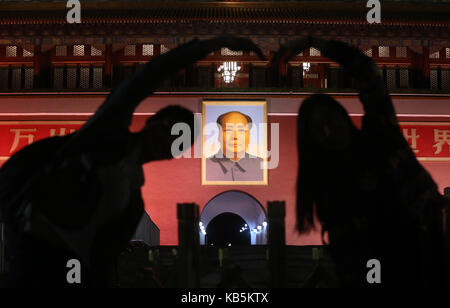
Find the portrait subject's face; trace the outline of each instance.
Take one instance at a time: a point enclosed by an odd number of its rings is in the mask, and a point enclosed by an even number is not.
[[[223,118],[222,124],[222,128],[219,135],[219,141],[223,144],[224,156],[231,159],[235,159],[244,157],[247,148],[250,140],[250,136],[249,127],[247,120],[244,116],[238,113],[230,113]]]

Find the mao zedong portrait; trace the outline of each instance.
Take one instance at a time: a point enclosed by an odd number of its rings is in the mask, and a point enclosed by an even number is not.
[[[217,153],[210,157],[206,158],[205,168],[206,174],[206,181],[264,181],[264,170],[262,166],[263,159],[247,153],[250,137],[250,130],[253,124],[252,119],[247,115],[237,111],[232,111],[223,114],[218,117],[216,122],[219,128],[219,142],[221,146]]]

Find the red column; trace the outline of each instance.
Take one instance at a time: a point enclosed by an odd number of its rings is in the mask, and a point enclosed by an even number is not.
[[[424,46],[422,54],[417,53],[413,51],[412,60],[412,65],[411,69],[412,77],[412,87],[418,89],[429,88],[430,84],[430,73],[429,52],[429,48]]]
[[[35,46],[34,63],[34,75],[36,83],[36,88],[41,89],[49,89],[52,87],[51,74],[51,50],[46,51],[42,51],[42,46]]]
[[[112,44],[107,44],[105,50],[105,86],[108,88],[112,88],[112,79],[113,59],[113,53]]]

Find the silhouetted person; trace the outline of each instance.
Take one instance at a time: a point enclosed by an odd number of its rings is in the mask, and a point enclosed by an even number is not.
[[[299,161],[297,205],[299,230],[304,233],[314,228],[314,211],[324,231],[328,232],[330,251],[335,260],[339,277],[343,286],[369,286],[366,276],[370,269],[365,266],[370,259],[378,259],[381,263],[381,286],[398,287],[442,286],[444,278],[444,238],[441,215],[445,202],[432,178],[419,163],[402,134],[389,94],[374,62],[360,51],[341,42],[307,38],[292,43],[280,50],[274,59],[274,63],[288,60],[306,48],[315,47],[327,57],[340,64],[358,82],[359,96],[365,111],[360,130],[355,127],[345,109],[330,96],[319,94],[306,99],[300,107],[298,122],[298,143]]]
[[[262,53],[249,40],[229,37],[222,37],[202,41],[194,40],[155,58],[140,68],[133,77],[120,84],[78,132],[62,137],[54,137],[37,142],[16,153],[0,170],[0,206],[1,214],[6,222],[11,273],[6,285],[39,287],[56,286],[67,286],[66,275],[69,270],[65,265],[71,258],[81,261],[81,286],[111,286],[115,260],[135,231],[144,209],[140,188],[144,182],[142,164],[153,161],[172,158],[171,145],[178,136],[170,134],[174,123],[187,123],[192,133],[196,124],[192,112],[177,106],[166,107],[148,119],[144,128],[139,133],[130,133],[129,128],[134,110],[142,100],[151,94],[165,78],[205,57],[212,52],[224,47],[234,50],[246,50],[255,52],[263,58]],[[197,138],[192,134],[188,146]]]

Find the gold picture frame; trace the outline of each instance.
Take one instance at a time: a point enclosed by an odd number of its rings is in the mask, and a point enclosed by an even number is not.
[[[268,151],[267,116],[267,100],[204,100],[202,103],[202,185],[268,185],[268,179],[267,156]],[[248,163],[244,166],[252,166],[251,172],[247,173],[245,177],[251,177],[253,171],[256,180],[235,180],[234,179],[221,180],[222,175],[219,170],[213,178],[209,173],[215,172],[210,170],[213,163],[207,160],[215,157],[214,153],[221,150],[220,145],[211,146],[211,140],[205,140],[205,129],[208,124],[214,126],[218,129],[217,120],[218,116],[233,111],[248,115],[252,120],[253,124],[249,132],[250,139],[245,151],[246,155],[249,154],[242,163]],[[265,167],[261,169],[262,175],[253,166],[260,165],[262,161]],[[225,171],[224,171],[224,177],[229,176]],[[255,158],[254,162],[249,160]],[[221,158],[229,161],[227,158]],[[214,137],[210,138],[214,141]],[[219,169],[214,167],[214,170]]]

